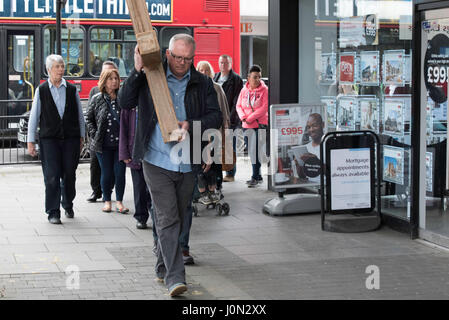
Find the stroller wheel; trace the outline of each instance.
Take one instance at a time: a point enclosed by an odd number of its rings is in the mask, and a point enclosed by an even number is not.
[[[222,215],[223,209],[222,210],[222,205],[218,203],[216,206],[217,215],[220,215],[218,216]]]
[[[193,208],[193,214],[196,218],[198,215],[198,209],[196,205],[194,205]]]
[[[230,207],[228,203],[223,203],[222,205],[223,215],[229,215],[230,209]]]

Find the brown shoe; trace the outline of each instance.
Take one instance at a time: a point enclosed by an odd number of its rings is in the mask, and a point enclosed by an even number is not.
[[[223,179],[223,182],[234,182],[235,180],[236,179],[232,176],[227,176],[229,175],[225,176]]]

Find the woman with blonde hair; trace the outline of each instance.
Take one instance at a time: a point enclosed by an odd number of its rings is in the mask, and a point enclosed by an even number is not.
[[[205,165],[202,173],[199,174],[198,179],[198,188],[201,194],[201,196],[198,201],[206,205],[210,203],[220,201],[219,195],[215,194],[215,189],[221,190],[221,184],[223,179],[222,174],[222,165],[215,163],[211,165]],[[221,86],[213,80],[214,76],[214,69],[208,61],[201,61],[197,63],[197,70],[212,79],[215,91],[216,91],[219,105],[222,112],[223,120],[223,124],[221,128],[222,132],[230,127],[229,108],[226,96]],[[223,133],[221,137],[224,137]]]
[[[123,214],[129,213],[129,209],[125,208],[122,202],[125,186],[125,174],[126,166],[119,158],[120,111],[121,111],[117,98],[117,94],[120,86],[120,76],[116,69],[102,70],[98,84],[100,92],[93,96],[88,107],[87,119],[88,131],[91,139],[90,146],[90,150],[96,153],[101,169],[101,177],[100,181],[105,204],[102,210],[104,212],[111,212],[111,197],[113,185],[113,176],[115,181],[115,189],[117,205],[116,211]]]

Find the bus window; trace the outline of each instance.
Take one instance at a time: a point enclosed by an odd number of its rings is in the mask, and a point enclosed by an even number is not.
[[[84,72],[84,53],[83,49],[85,34],[84,29],[80,27],[73,27],[71,26],[68,28],[64,26],[61,31],[61,54],[64,59],[66,68],[65,69],[65,75],[72,77],[81,77]],[[55,26],[47,26],[44,30],[44,64],[45,62],[45,58],[52,53],[56,52],[56,30]]]
[[[89,50],[91,65],[90,63],[89,72],[95,76],[99,76],[101,72],[102,63],[107,60],[110,60],[116,63],[118,67],[120,77],[127,77],[134,65],[134,50],[136,43],[135,35],[132,29],[128,28],[113,28],[95,27],[90,30],[90,46]]]
[[[160,37],[159,41],[162,53],[164,56],[166,50],[169,46],[169,42],[172,36],[176,34],[182,33],[186,33],[193,36],[192,33],[191,29],[187,27],[163,27],[160,32]]]

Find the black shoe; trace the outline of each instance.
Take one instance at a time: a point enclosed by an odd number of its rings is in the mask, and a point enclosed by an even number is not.
[[[192,256],[190,255],[188,251],[184,251],[182,252],[183,256],[183,259],[184,265],[192,265],[194,264],[194,260]]]
[[[48,219],[51,224],[62,224],[60,219],[59,217],[51,216],[53,217],[49,217]]]
[[[251,180],[247,182],[248,186],[248,188],[252,188],[257,186],[258,185],[258,181],[255,179],[251,179]]]
[[[137,222],[136,227],[138,229],[147,229],[148,227],[146,223],[141,222]]]
[[[69,208],[71,209],[65,209],[65,216],[68,218],[72,218],[70,219],[74,218],[74,213],[73,208]]]
[[[86,200],[89,202],[96,202],[97,200],[102,198],[102,195],[95,194],[95,192]]]

